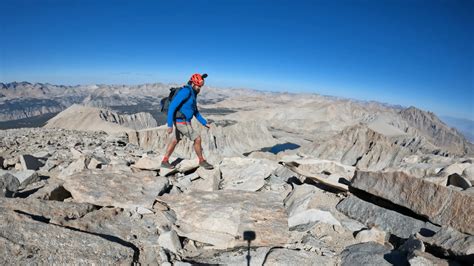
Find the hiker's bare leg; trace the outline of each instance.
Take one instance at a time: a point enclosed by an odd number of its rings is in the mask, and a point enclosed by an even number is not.
[[[199,136],[194,142],[194,148],[197,155],[199,159],[199,166],[202,167],[207,170],[211,170],[214,169],[213,166],[208,163],[204,158],[202,152],[201,137]]]
[[[167,148],[165,155],[166,158],[169,158],[173,152],[175,148],[179,141],[175,138],[172,138],[172,139],[168,145]]]
[[[201,143],[201,138],[200,136],[198,137],[194,140],[194,148],[197,155],[200,161],[203,160],[202,148]]]

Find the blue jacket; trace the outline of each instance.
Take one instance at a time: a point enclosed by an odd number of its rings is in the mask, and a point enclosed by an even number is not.
[[[194,115],[200,123],[205,126],[208,122],[202,117],[197,108],[197,103],[196,99],[197,95],[190,85],[186,85],[179,90],[171,102],[169,108],[167,118],[167,123],[169,128],[173,126],[174,115],[176,112],[178,107],[182,102],[181,108],[178,110],[185,116],[185,120],[181,119],[176,119],[177,122],[181,122],[183,121],[190,122]]]

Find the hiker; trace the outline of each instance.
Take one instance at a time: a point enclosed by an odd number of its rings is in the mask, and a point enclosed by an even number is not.
[[[175,128],[173,137],[169,143],[161,164],[163,168],[173,169],[174,165],[169,162],[169,158],[173,152],[178,142],[181,140],[182,136],[185,136],[194,142],[194,149],[199,159],[199,166],[209,170],[213,169],[213,166],[204,159],[201,144],[201,138],[198,132],[191,126],[191,119],[195,116],[200,123],[205,127],[210,128],[208,122],[202,117],[197,108],[197,102],[196,98],[204,84],[204,80],[207,76],[207,74],[193,74],[185,87],[179,88],[179,89],[171,100],[168,110],[167,117],[167,123],[168,127],[167,132],[170,135],[173,131],[173,124]]]

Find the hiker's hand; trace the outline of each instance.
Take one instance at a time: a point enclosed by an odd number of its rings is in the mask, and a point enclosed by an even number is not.
[[[212,128],[211,127],[210,123],[208,123],[204,126],[208,129]]]
[[[167,130],[167,134],[171,134],[173,129],[173,127],[168,127]]]

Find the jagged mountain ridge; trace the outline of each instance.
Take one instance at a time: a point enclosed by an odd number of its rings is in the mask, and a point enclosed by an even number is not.
[[[455,130],[447,126],[433,114],[412,107],[403,109],[398,106],[391,106],[375,102],[364,102],[318,95],[314,94],[303,94],[268,92],[240,89],[231,90],[205,87],[199,97],[200,106],[208,110],[230,110],[230,113],[210,113],[209,118],[214,121],[225,121],[225,124],[232,124],[239,121],[264,121],[272,128],[275,135],[284,135],[290,142],[301,140],[316,142],[326,141],[330,137],[335,136],[346,128],[362,123],[368,125],[372,130],[392,139],[393,143],[412,144],[418,142],[424,145],[417,146],[424,151],[434,152],[440,154],[448,154],[458,155],[469,154],[473,152],[472,144]],[[135,112],[140,112],[140,106],[147,106],[147,112],[158,109],[158,99],[166,95],[170,86],[159,83],[132,86],[120,85],[94,85],[60,86],[48,84],[22,82],[14,83],[0,84],[1,93],[7,96],[0,98],[1,109],[5,114],[0,114],[5,119],[15,118],[14,112],[9,112],[11,103],[15,103],[20,106],[27,101],[48,97],[48,105],[57,106],[53,109],[39,108],[35,111],[23,112],[17,111],[17,118],[22,118],[34,115],[39,115],[53,111],[57,112],[77,102],[83,105],[103,107],[118,106],[121,111],[126,110],[128,106],[133,106]],[[23,98],[26,92],[36,91],[39,98]],[[438,146],[440,151],[435,151]]]
[[[147,128],[156,127],[157,123],[149,113],[140,113],[129,115],[120,115],[109,110],[92,107],[88,107],[79,105],[73,105],[51,119],[50,119],[44,127],[47,128],[56,128],[71,129],[87,131],[102,131],[110,133],[118,133],[125,132]]]
[[[434,113],[430,112],[425,112],[415,107],[410,107],[400,111],[400,115],[413,127],[417,129],[426,135],[430,136],[436,144],[449,150],[462,150],[464,149],[466,153],[472,152],[472,145],[468,145],[471,143],[465,141],[465,137],[454,128],[449,127],[437,117]]]
[[[21,119],[61,111],[74,104],[79,104],[97,107],[127,106],[134,105],[152,106],[158,104],[158,99],[167,96],[169,92],[169,88],[179,86],[178,84],[166,84],[158,83],[129,86],[123,85],[79,85],[71,86],[46,84],[42,83],[16,82],[9,83],[0,83],[0,121],[5,121]],[[221,100],[229,96],[225,91],[208,88],[206,92],[202,93],[200,99],[201,102],[213,102]],[[21,105],[32,106],[36,106],[32,110],[25,112],[20,108],[14,108]],[[40,103],[47,99],[49,103],[41,105]],[[52,106],[57,106],[53,109],[48,109]],[[41,108],[44,106],[48,108]]]

